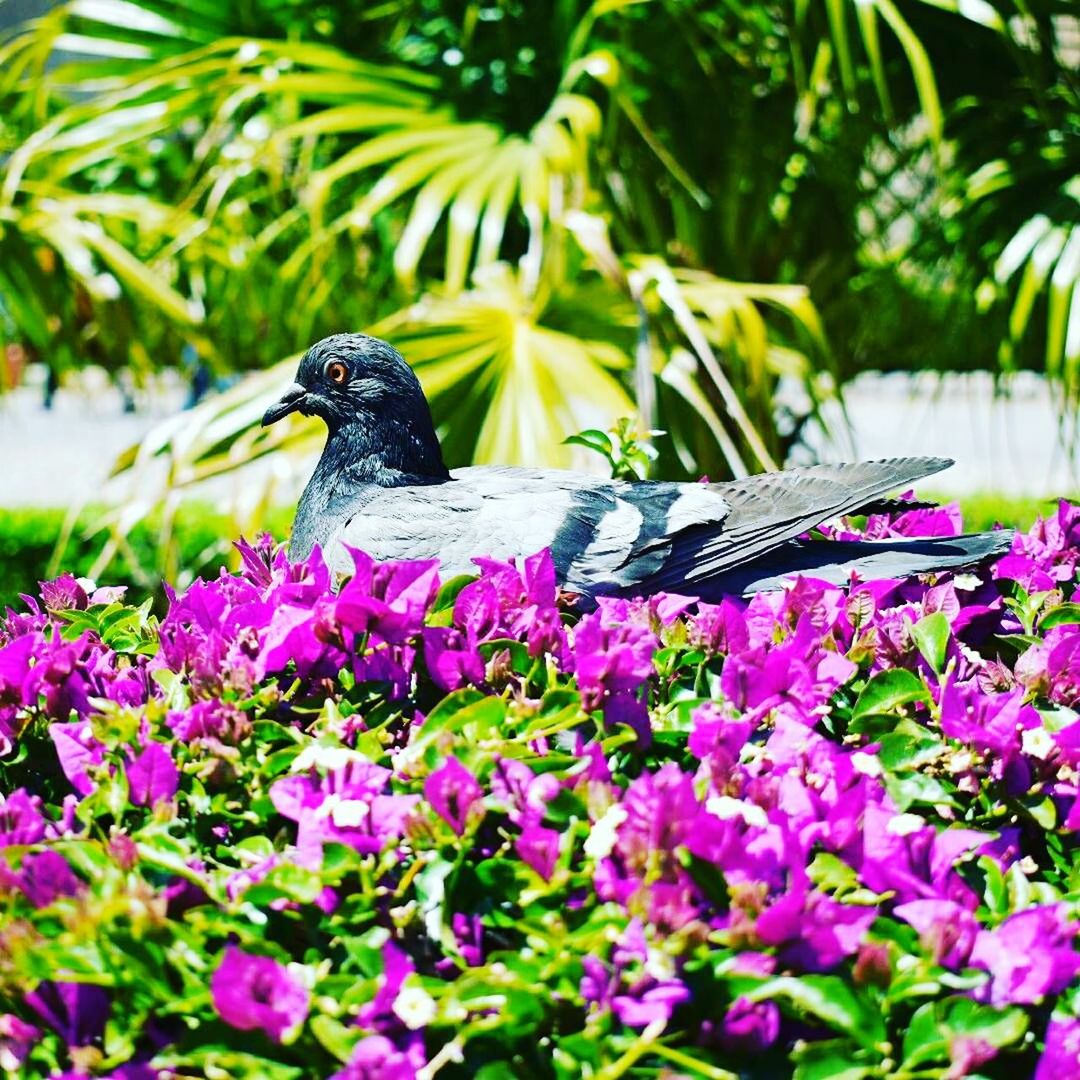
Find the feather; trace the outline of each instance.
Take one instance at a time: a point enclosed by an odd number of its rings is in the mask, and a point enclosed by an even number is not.
[[[585,597],[665,591],[701,596],[779,587],[786,575],[799,572],[843,583],[854,574],[898,576],[965,565],[1003,551],[1012,534],[1000,533],[926,541],[871,544],[810,544],[797,538],[816,525],[879,503],[885,495],[951,465],[947,458],[919,457],[791,469],[718,484],[615,481],[569,471],[503,467],[445,468],[423,390],[402,357],[383,341],[345,333],[317,342],[302,359],[295,384],[267,411],[264,424],[297,410],[324,417],[330,430],[326,446],[298,507],[290,548],[291,558],[303,560],[318,543],[335,571],[347,574],[353,565],[347,549],[358,547],[377,559],[439,559],[445,576],[473,572],[475,556],[517,560],[549,547],[560,583]]]

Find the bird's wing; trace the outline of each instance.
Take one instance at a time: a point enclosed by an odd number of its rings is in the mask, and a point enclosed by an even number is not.
[[[573,472],[502,467],[477,467],[457,470],[449,482],[387,488],[369,485],[351,495],[352,503],[333,512],[340,524],[328,543],[327,556],[333,569],[348,573],[352,564],[338,540],[382,560],[439,558],[445,576],[475,572],[473,557],[520,558],[548,546],[562,584],[587,594],[621,591],[692,590],[731,569],[757,558],[823,521],[856,510],[886,493],[948,466],[946,458],[912,458],[789,470],[722,484],[624,483]]]
[[[638,583],[649,591],[686,589],[757,558],[818,524],[862,508],[884,495],[953,464],[949,458],[915,457],[836,465],[820,465],[758,475],[741,480],[710,485],[732,508],[721,529],[709,525],[692,526],[672,537],[670,547],[661,567],[638,578]]]
[[[630,484],[568,471],[491,467],[457,469],[451,482],[389,488],[369,486],[354,496],[354,505],[334,511],[342,523],[328,545],[327,555],[334,569],[347,572],[351,564],[337,541],[366,551],[378,560],[440,558],[445,575],[474,572],[473,557],[521,558],[549,546],[562,583],[585,592],[631,585],[649,570],[658,570],[667,552],[668,536],[707,521],[716,529],[730,510],[726,501],[709,487],[695,484]]]

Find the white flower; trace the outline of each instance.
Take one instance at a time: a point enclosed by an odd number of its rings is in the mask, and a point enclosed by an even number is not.
[[[295,758],[290,768],[291,772],[305,772],[314,766],[329,772],[342,768],[351,763],[366,763],[369,759],[359,752],[340,746],[329,746],[317,743],[311,743]]]
[[[1025,754],[1044,761],[1053,750],[1055,745],[1052,737],[1045,727],[1040,726],[1024,730],[1022,734],[1022,749]]]
[[[427,1026],[434,1020],[437,1010],[435,1001],[422,987],[415,985],[406,985],[399,992],[392,1007],[394,1014],[411,1030],[418,1030]]]
[[[369,804],[360,800],[342,800],[335,805],[330,813],[330,817],[334,825],[339,828],[355,828],[361,826],[366,820],[370,812]]]
[[[877,756],[862,751],[858,751],[852,754],[851,761],[855,770],[869,777],[877,777],[882,775],[883,769],[880,761]]]
[[[886,830],[889,834],[897,836],[905,836],[919,831],[924,827],[925,823],[922,818],[915,814],[903,813],[895,816],[887,823]]]
[[[667,953],[655,948],[649,947],[647,951],[647,956],[644,967],[646,973],[659,981],[663,981],[674,978],[676,971],[674,959]]]
[[[751,802],[737,799],[729,796],[713,796],[706,801],[705,810],[724,821],[740,816],[747,825],[764,828],[768,823],[767,814],[761,807]]]
[[[588,837],[583,845],[585,854],[596,861],[608,857],[616,844],[618,828],[627,819],[627,811],[620,805],[614,804],[606,812],[593,826]]]

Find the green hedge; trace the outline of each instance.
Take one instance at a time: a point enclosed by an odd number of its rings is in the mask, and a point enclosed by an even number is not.
[[[63,526],[65,512],[61,509],[0,509],[0,609],[13,602],[19,593],[35,593],[37,582],[45,578],[57,539]],[[175,532],[181,555],[180,564],[192,573],[215,574],[228,558],[229,519],[202,503],[190,503],[178,515]],[[961,500],[966,527],[972,531],[991,528],[996,521],[1027,529],[1038,513],[1053,506],[1053,500],[1014,499],[992,494],[977,494]],[[90,510],[80,520],[63,561],[64,567],[79,576],[88,574],[100,549],[101,537],[86,537],[95,516]],[[135,528],[129,538],[133,553],[143,567],[158,565],[159,525],[153,518]],[[104,583],[129,585],[133,600],[152,591],[144,581],[141,585],[128,557],[119,556],[101,577]],[[270,530],[276,536],[285,536],[292,510],[282,508],[271,515]]]
[[[65,510],[36,508],[0,509],[0,611],[21,593],[37,593],[37,582],[48,576],[48,567],[64,525]],[[215,511],[208,504],[190,503],[178,514],[173,533],[180,552],[180,565],[190,573],[214,574],[229,560],[233,528],[228,517]],[[160,565],[160,519],[151,518],[137,525],[128,537],[131,553],[118,555],[100,576],[102,583],[128,585],[134,600],[156,591],[156,581],[147,582],[132,562],[145,569]],[[102,547],[102,534],[90,535],[98,515],[89,509],[78,521],[62,561],[64,569],[82,577],[89,574]],[[270,528],[276,535],[285,536],[290,512],[273,513]]]

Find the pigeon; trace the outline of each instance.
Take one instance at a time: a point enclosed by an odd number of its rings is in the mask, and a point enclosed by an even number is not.
[[[290,559],[304,561],[318,544],[333,572],[345,576],[353,570],[348,548],[360,548],[378,561],[438,559],[445,577],[477,573],[474,557],[520,560],[549,547],[560,586],[590,603],[600,596],[643,596],[667,591],[714,602],[722,596],[782,588],[796,574],[845,585],[854,578],[901,577],[974,565],[1008,550],[1013,536],[1007,531],[924,539],[854,542],[804,538],[808,531],[834,518],[879,507],[883,496],[952,465],[946,457],[917,457],[795,468],[719,483],[614,480],[568,470],[499,466],[446,468],[428,404],[417,378],[401,354],[385,341],[358,333],[336,334],[313,345],[301,359],[295,383],[263,415],[264,427],[296,411],[326,421],[328,441],[298,504],[289,547]]]

